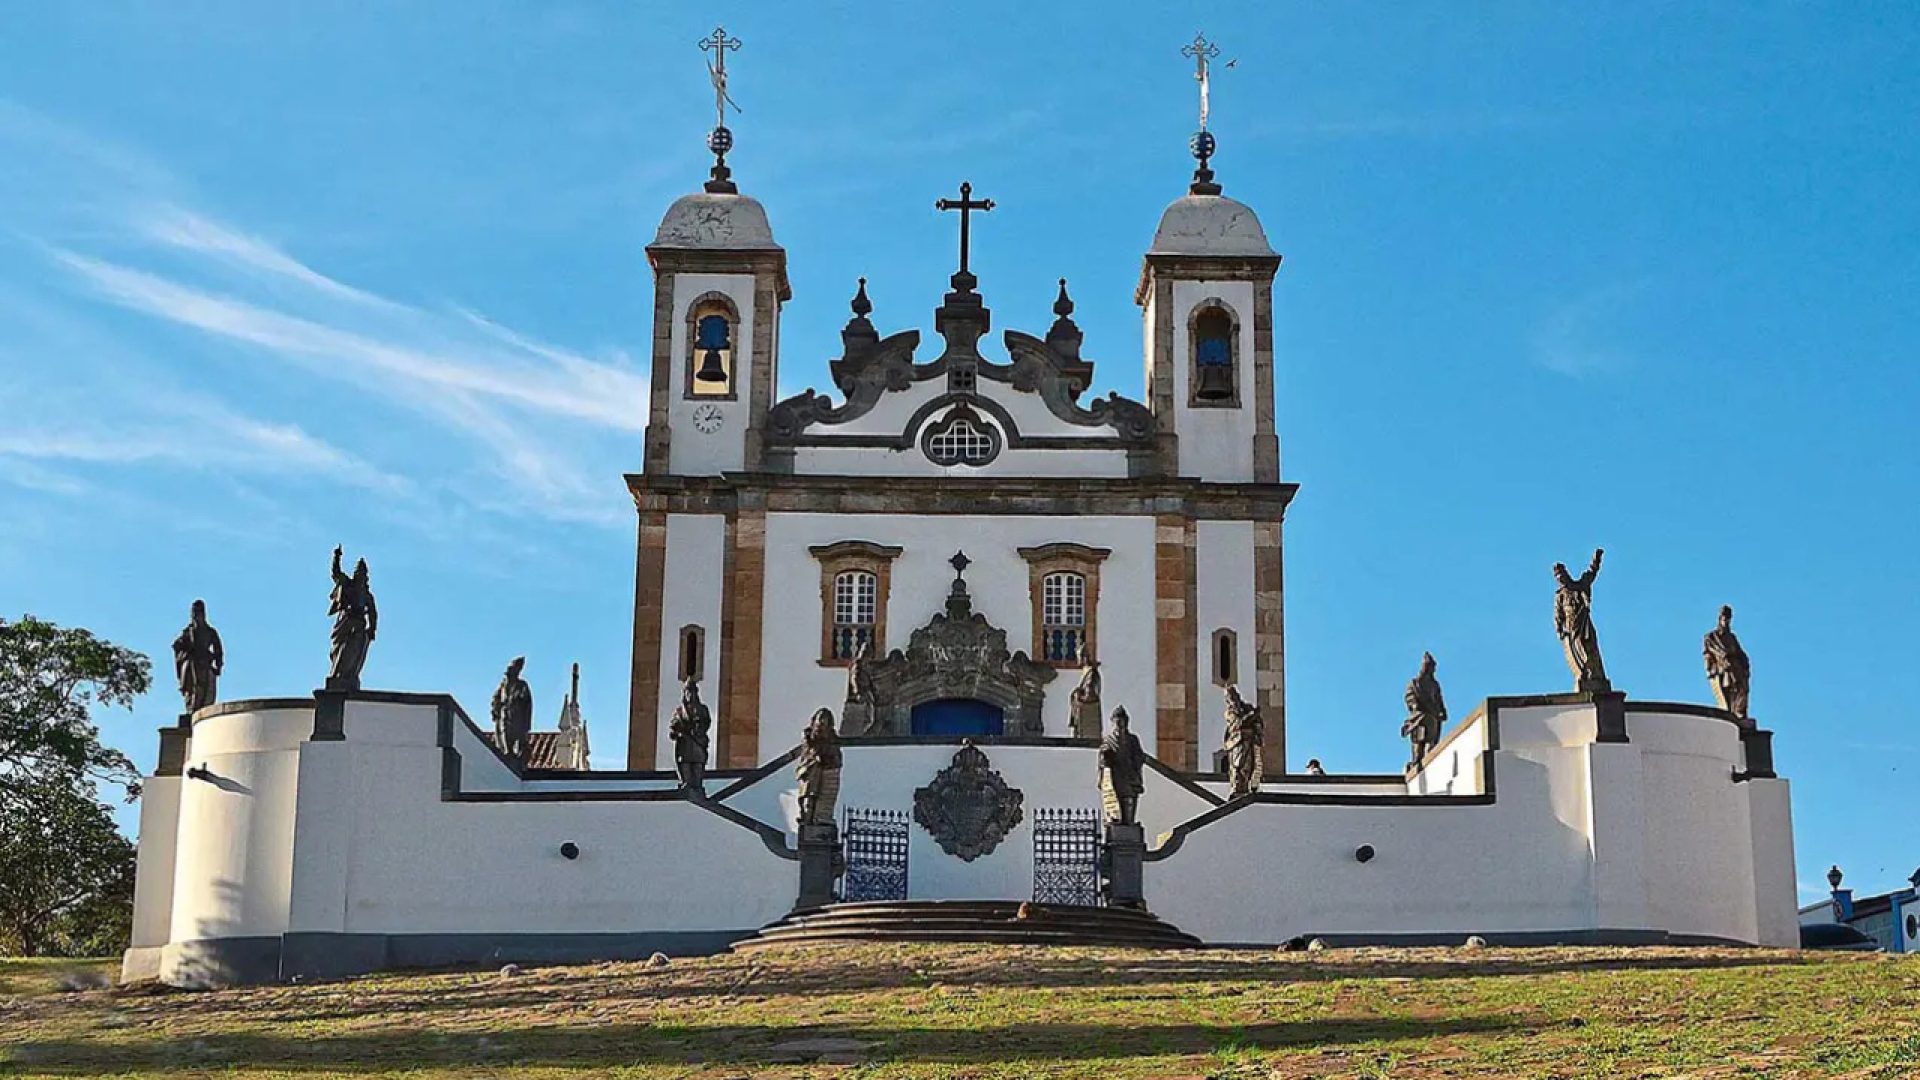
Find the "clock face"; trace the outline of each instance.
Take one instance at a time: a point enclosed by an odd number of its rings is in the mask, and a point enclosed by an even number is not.
[[[712,403],[706,403],[699,406],[693,413],[693,424],[700,433],[711,434],[718,431],[721,427],[724,419],[723,414],[719,407]]]

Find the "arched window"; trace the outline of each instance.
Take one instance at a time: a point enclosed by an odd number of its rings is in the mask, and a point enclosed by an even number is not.
[[[1233,314],[1221,302],[1210,300],[1195,310],[1190,323],[1190,405],[1198,407],[1236,407],[1239,403],[1238,328]]]
[[[835,575],[833,586],[833,622],[830,640],[832,659],[850,660],[860,644],[873,640],[878,608],[878,578],[876,574],[863,570],[848,570]]]
[[[1212,633],[1211,666],[1212,680],[1216,686],[1224,687],[1237,684],[1238,678],[1237,649],[1237,635],[1231,628],[1219,628]]]
[[[1042,582],[1042,659],[1051,663],[1073,663],[1077,660],[1084,637],[1087,618],[1087,581],[1085,576],[1076,572],[1056,572],[1044,575]]]
[[[690,624],[681,628],[679,637],[678,680],[684,682],[689,679],[699,682],[705,678],[704,664],[705,648],[705,638],[704,627]]]
[[[1056,542],[1034,547],[1017,548],[1018,553],[1028,563],[1034,644],[1032,658],[1053,667],[1080,667],[1084,658],[1096,658],[1100,566],[1112,551],[1072,542]]]
[[[722,293],[703,294],[689,309],[688,320],[686,372],[686,397],[703,399],[729,399],[736,397],[735,374],[735,356],[738,316],[731,300]]]
[[[821,633],[820,664],[841,667],[851,662],[861,643],[867,643],[871,658],[879,661],[886,652],[886,622],[892,562],[902,553],[902,548],[869,541],[850,539],[807,548],[820,565]]]
[[[923,451],[930,460],[941,466],[960,465],[978,467],[989,463],[999,452],[1001,441],[1000,433],[964,403],[952,409],[946,416],[928,427],[923,442]]]

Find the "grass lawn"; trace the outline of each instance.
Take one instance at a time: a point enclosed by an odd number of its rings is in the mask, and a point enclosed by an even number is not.
[[[529,970],[511,978],[495,972],[381,976],[324,984],[196,993],[140,988],[54,992],[51,964],[0,962],[0,1072],[0,1076],[358,1076],[391,1073],[420,1078],[502,1076],[741,1077],[1311,1077],[1920,1077],[1920,957],[1700,949],[1340,950],[1312,954],[1245,951],[1157,952],[969,946],[818,946],[743,956]]]

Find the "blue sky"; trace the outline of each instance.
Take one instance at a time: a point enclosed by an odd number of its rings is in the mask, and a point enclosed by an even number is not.
[[[327,554],[336,542],[370,561],[384,619],[367,678],[378,687],[449,691],[479,710],[506,660],[525,652],[544,725],[576,660],[601,762],[620,761],[632,585],[632,510],[619,475],[639,465],[650,286],[643,250],[665,205],[703,180],[710,102],[696,40],[721,21],[747,44],[733,59],[737,180],[766,204],[792,264],[781,390],[822,385],[856,276],[867,276],[881,330],[927,329],[953,260],[953,223],[931,209],[965,177],[999,205],[977,228],[974,265],[999,326],[1045,332],[1055,277],[1069,278],[1101,391],[1139,394],[1138,263],[1161,207],[1185,189],[1195,94],[1179,48],[1201,26],[1239,63],[1215,83],[1216,166],[1228,193],[1254,205],[1286,261],[1275,285],[1282,470],[1302,487],[1286,529],[1291,753],[1359,772],[1398,767],[1401,687],[1430,648],[1457,715],[1482,696],[1563,689],[1569,682],[1550,628],[1551,563],[1609,549],[1596,607],[1610,671],[1634,697],[1706,701],[1698,640],[1727,601],[1756,665],[1755,705],[1792,780],[1803,887],[1838,861],[1861,890],[1897,885],[1920,861],[1904,830],[1920,780],[1912,610],[1920,594],[1915,296],[1920,294],[1920,12],[1910,4],[1214,4],[976,5],[936,16],[919,5],[505,3],[266,5],[211,1],[8,6],[0,40],[0,610],[86,626],[162,660],[194,597],[205,597],[229,647],[225,697],[305,693],[325,674]],[[152,696],[104,729],[145,764],[178,702],[164,673]]]

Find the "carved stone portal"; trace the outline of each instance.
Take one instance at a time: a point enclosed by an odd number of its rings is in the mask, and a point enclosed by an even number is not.
[[[1007,634],[974,610],[963,576],[966,559],[956,556],[957,572],[943,611],[912,633],[906,650],[894,649],[885,659],[864,661],[872,695],[868,709],[845,708],[844,736],[912,734],[911,715],[915,705],[942,699],[977,699],[1001,708],[1004,716],[1004,737],[1040,736],[1044,733],[1042,711],[1046,685],[1058,675],[1055,670],[1007,647]]]
[[[947,853],[969,862],[992,852],[1023,819],[1024,793],[1008,786],[1002,777],[992,769],[985,754],[969,739],[954,756],[951,765],[938,773],[930,785],[915,790],[914,818]]]

